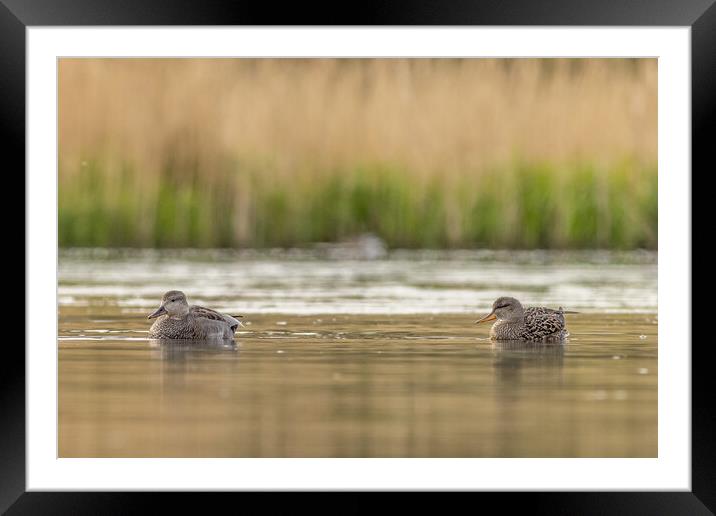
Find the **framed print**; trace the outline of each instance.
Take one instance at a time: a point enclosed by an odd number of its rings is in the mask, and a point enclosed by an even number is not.
[[[463,5],[438,12],[417,1],[411,9],[364,8],[354,19],[327,19],[326,13],[268,13],[243,6],[170,8],[168,4],[114,6],[6,1],[0,6],[4,147],[26,171],[26,347],[10,350],[5,384],[2,507],[12,513],[72,509],[124,512],[154,491],[518,491],[537,512],[569,512],[708,513],[713,510],[710,381],[703,350],[691,343],[691,168],[703,167],[712,119],[716,10],[709,2],[654,6],[573,4],[542,10],[531,4]]]

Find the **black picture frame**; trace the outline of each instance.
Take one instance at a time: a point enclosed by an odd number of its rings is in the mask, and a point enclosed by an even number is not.
[[[281,5],[245,1],[129,0],[120,2],[105,0],[0,0],[0,129],[3,133],[0,142],[8,169],[25,170],[25,93],[26,28],[31,26],[140,25],[416,25],[678,26],[691,27],[692,119],[692,179],[698,169],[706,174],[716,109],[716,0],[611,0],[592,3],[584,0],[528,1],[505,0],[440,2],[423,0],[408,3],[364,1],[344,5],[334,11],[306,3]],[[716,479],[714,435],[714,375],[709,369],[708,346],[692,346],[692,490],[688,492],[576,492],[480,493],[481,498],[499,503],[502,511],[527,504],[530,512],[557,514],[712,514],[716,507]],[[178,493],[135,493],[25,492],[25,348],[6,345],[1,377],[0,409],[2,416],[0,447],[0,511],[16,514],[111,514],[144,512],[155,501],[168,510],[170,500],[182,507],[182,511],[205,508],[207,493],[189,496]],[[275,500],[268,493],[260,494],[263,510],[272,508]],[[243,493],[225,493],[220,497],[248,496]],[[292,506],[303,497],[293,494]],[[423,504],[420,495],[411,498]],[[357,504],[346,506],[356,510]]]

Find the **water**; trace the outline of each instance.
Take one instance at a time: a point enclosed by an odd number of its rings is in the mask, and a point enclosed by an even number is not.
[[[521,253],[504,256],[487,253],[394,253],[386,260],[335,260],[317,253],[146,253],[104,256],[71,252],[60,256],[59,299],[59,455],[65,457],[657,457],[657,363],[656,256],[648,255]],[[184,289],[191,301],[246,316],[235,343],[160,342],[147,339],[147,314],[156,307],[164,289]],[[567,317],[571,336],[566,345],[496,345],[487,339],[488,325],[473,325],[496,296],[511,294],[529,304],[561,305],[582,312]]]

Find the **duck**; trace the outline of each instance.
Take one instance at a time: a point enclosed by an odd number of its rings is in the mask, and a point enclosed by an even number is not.
[[[172,290],[165,293],[158,309],[146,317],[150,319],[156,319],[149,331],[149,338],[155,339],[234,339],[235,331],[243,324],[235,317],[243,317],[227,315],[208,308],[194,305],[190,306],[184,293],[177,290]]]
[[[570,335],[566,328],[564,314],[579,313],[572,311],[566,311],[561,307],[554,309],[543,307],[530,307],[526,308],[514,297],[502,296],[493,302],[491,313],[475,322],[479,324],[490,321],[496,321],[490,329],[490,339],[500,341],[504,340],[523,341],[562,342]]]

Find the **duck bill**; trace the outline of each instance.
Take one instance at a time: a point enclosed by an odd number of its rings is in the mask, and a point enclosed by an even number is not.
[[[156,311],[146,317],[150,319],[156,318],[162,315],[167,313],[166,310],[162,304]]]
[[[493,311],[492,313],[489,314],[476,322],[475,324],[479,324],[490,321],[495,320],[496,320],[496,316]]]

